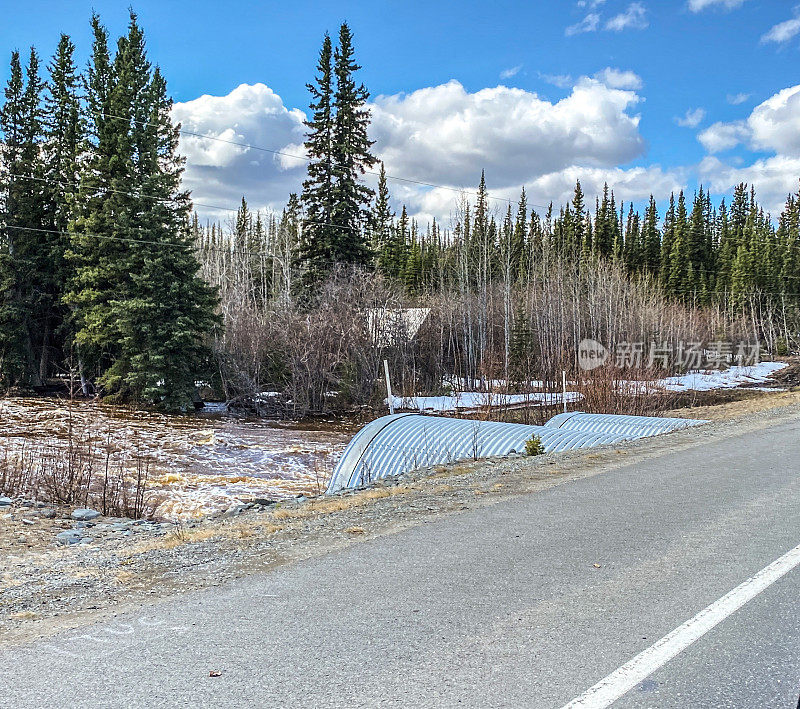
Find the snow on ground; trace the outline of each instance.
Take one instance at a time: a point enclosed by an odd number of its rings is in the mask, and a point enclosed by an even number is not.
[[[770,375],[786,367],[786,362],[762,362],[752,366],[735,366],[722,370],[693,370],[683,375],[669,377],[651,382],[619,382],[623,384],[641,388],[641,393],[653,393],[660,389],[676,392],[682,392],[691,390],[700,391],[746,387],[753,390],[780,391],[780,388],[759,386],[770,383]],[[511,394],[492,392],[458,392],[451,396],[436,396],[392,397],[395,409],[441,412],[472,411],[491,406],[497,407],[552,406],[564,403],[564,396],[560,393],[537,392],[524,394]],[[566,403],[574,403],[583,399],[583,395],[578,392],[566,392]],[[474,384],[506,385],[502,380],[481,381]]]
[[[668,377],[658,381],[656,385],[669,391],[680,392],[691,390],[700,391],[708,391],[718,389],[727,389],[745,386],[751,388],[756,385],[768,383],[770,375],[786,367],[787,363],[777,362],[762,362],[752,366],[734,366],[724,370],[694,370],[679,376]]]
[[[452,396],[438,396],[392,397],[395,409],[444,412],[477,410],[486,407],[511,407],[556,405],[564,402],[564,396],[560,393],[549,393],[539,392],[523,394],[513,394],[478,392],[462,392]],[[579,401],[583,398],[579,392],[566,392],[566,402],[571,403]]]

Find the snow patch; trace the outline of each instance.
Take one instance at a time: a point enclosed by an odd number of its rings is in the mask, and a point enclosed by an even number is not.
[[[669,391],[682,392],[691,390],[698,391],[708,391],[720,389],[730,389],[744,386],[764,384],[769,382],[772,374],[788,366],[785,362],[761,362],[752,366],[735,366],[722,370],[693,370],[683,375],[664,378],[657,381],[656,385]]]
[[[451,396],[437,396],[392,397],[392,402],[395,409],[443,412],[464,411],[471,411],[489,407],[549,406],[565,403],[572,403],[582,400],[583,396],[579,392],[553,393],[541,392],[522,394],[512,394],[484,392],[461,392]]]

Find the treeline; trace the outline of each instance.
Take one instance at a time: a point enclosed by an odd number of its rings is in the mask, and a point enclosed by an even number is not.
[[[663,293],[691,305],[719,304],[741,310],[770,305],[795,310],[800,291],[800,193],[789,196],[776,222],[757,201],[754,186],[736,185],[730,207],[723,198],[716,206],[701,185],[688,205],[684,192],[672,196],[662,217],[652,196],[642,214],[631,204],[618,206],[613,192],[606,188],[590,210],[579,181],[576,185],[573,200],[555,212],[552,202],[546,210],[529,209],[524,187],[517,203],[498,210],[492,202],[482,175],[475,199],[461,198],[452,222],[445,228],[434,220],[423,227],[410,217],[404,204],[397,216],[392,210],[385,172],[382,167],[372,208],[359,229],[363,245],[355,264],[377,271],[412,295],[433,294],[454,286],[480,288],[496,281],[522,282],[539,261],[561,259],[580,268],[596,268],[601,261],[616,264],[635,279],[646,274]],[[308,285],[308,270],[303,254],[303,234],[310,228],[298,196],[292,195],[282,215],[252,213],[244,199],[232,226],[218,223],[201,225],[195,216],[193,232],[202,252],[236,250],[250,251],[254,277],[261,285],[261,299],[280,294],[284,299]]]
[[[404,205],[398,218],[386,213],[380,198],[374,204],[372,240],[376,267],[389,277],[402,282],[410,292],[434,291],[459,281],[462,273],[471,272],[476,286],[481,279],[524,280],[533,263],[543,258],[562,258],[581,267],[592,268],[601,260],[615,262],[633,276],[646,274],[654,278],[665,293],[690,303],[705,305],[719,301],[741,308],[757,297],[773,302],[800,296],[800,195],[790,195],[776,225],[756,200],[755,189],[742,183],[735,188],[730,207],[723,198],[717,207],[701,186],[688,206],[685,194],[671,195],[663,218],[652,195],[643,214],[630,205],[618,204],[608,186],[589,210],[579,181],[572,201],[555,212],[552,202],[543,214],[528,208],[524,188],[516,205],[509,205],[503,210],[493,210],[482,174],[475,202],[463,200],[455,222],[448,231],[434,222],[423,227],[408,218]]]
[[[33,49],[23,70],[21,55],[13,52],[0,125],[0,388],[41,388],[60,376],[87,393],[181,409],[191,401],[197,380],[206,381],[225,398],[260,403],[262,391],[276,391],[284,409],[298,415],[376,402],[380,397],[380,362],[389,358],[402,393],[441,391],[445,386],[499,379],[524,389],[532,379],[555,383],[562,369],[574,370],[577,342],[591,336],[611,348],[626,339],[679,345],[683,340],[756,339],[771,352],[783,352],[797,345],[800,274],[798,258],[800,196],[791,196],[776,223],[758,204],[753,190],[739,185],[730,204],[714,205],[703,188],[690,200],[680,193],[661,216],[652,197],[642,215],[607,189],[591,208],[578,182],[572,201],[558,210],[531,208],[523,190],[516,204],[491,200],[483,174],[475,197],[459,199],[451,224],[417,224],[404,206],[394,211],[383,165],[374,192],[363,177],[379,164],[371,153],[367,89],[358,81],[352,33],[344,23],[335,42],[325,35],[313,81],[305,147],[309,162],[301,193],[290,197],[281,214],[254,214],[244,200],[230,224],[201,224],[180,184],[183,166],[164,76],[148,61],[143,33],[132,12],[128,30],[111,50],[108,33],[95,15],[92,19],[93,48],[86,70],[77,71],[72,41],[63,35],[45,73]],[[420,331],[375,332],[374,315],[426,307],[428,315]]]
[[[41,70],[39,55],[32,47],[23,71],[21,54],[13,52],[0,120],[0,387],[41,388],[55,377],[77,381],[86,395],[97,391],[108,396],[178,408],[190,403],[196,378],[208,372],[210,362],[206,339],[216,321],[214,291],[196,274],[199,268],[189,227],[190,199],[180,186],[183,162],[177,153],[179,131],[170,120],[171,103],[162,73],[148,61],[143,33],[132,11],[128,30],[111,49],[108,32],[95,14],[91,20],[93,47],[87,68],[79,72],[74,61],[75,45],[63,34],[45,73]]]
[[[451,224],[446,229],[435,221],[422,228],[402,207],[399,216],[392,212],[385,173],[382,168],[370,213],[360,230],[367,249],[355,264],[378,273],[412,297],[421,298],[453,290],[483,292],[498,285],[523,287],[544,264],[565,263],[578,269],[593,270],[603,263],[615,265],[633,281],[644,279],[661,293],[689,306],[723,308],[752,318],[754,334],[771,352],[798,345],[798,299],[800,295],[800,195],[789,195],[777,222],[758,204],[754,187],[738,184],[729,207],[724,198],[716,206],[701,186],[688,206],[684,192],[671,196],[663,218],[652,195],[642,215],[631,205],[618,204],[608,187],[589,210],[579,181],[572,201],[555,212],[552,203],[543,215],[528,206],[524,187],[517,204],[500,209],[491,203],[483,174],[474,200],[461,197]],[[255,303],[305,297],[309,273],[303,257],[303,232],[308,229],[300,200],[293,194],[281,215],[253,213],[244,200],[232,224],[200,224],[196,217],[192,228],[208,280],[223,289],[245,290]],[[231,261],[232,251],[246,255]]]
[[[367,135],[366,89],[357,82],[350,29],[343,24],[336,48],[326,34],[310,92],[312,97],[307,139],[308,175],[300,195],[291,195],[282,214],[252,213],[245,200],[229,223],[201,224],[196,216],[192,228],[205,279],[219,289],[225,328],[215,342],[222,391],[228,399],[258,404],[262,390],[277,392],[270,400],[296,416],[380,402],[381,361],[388,358],[400,393],[441,393],[449,388],[480,387],[496,379],[525,392],[534,381],[557,390],[563,369],[580,382],[584,377],[575,364],[578,342],[594,337],[610,349],[635,341],[677,355],[645,370],[624,372],[627,380],[659,376],[679,369],[678,353],[690,342],[757,343],[770,353],[782,354],[797,345],[800,274],[798,263],[800,197],[790,196],[776,226],[756,201],[755,192],[740,184],[730,205],[713,206],[709,194],[701,187],[689,206],[685,195],[672,196],[663,216],[652,197],[643,214],[617,200],[607,187],[591,208],[578,182],[572,200],[561,208],[533,209],[523,190],[516,204],[491,200],[483,174],[474,197],[461,196],[450,224],[417,224],[404,205],[395,213],[383,165],[374,192],[363,184],[363,174],[376,164]],[[618,391],[619,371],[593,372],[585,393],[587,405],[602,409],[635,405]],[[420,307],[428,314],[420,330],[411,333],[394,314]],[[394,326],[379,332],[374,324],[382,318]],[[597,383],[607,383],[598,396]]]

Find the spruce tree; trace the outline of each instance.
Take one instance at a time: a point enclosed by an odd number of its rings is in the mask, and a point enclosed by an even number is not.
[[[675,204],[674,193],[671,193],[668,208],[664,218],[660,257],[660,265],[659,269],[661,282],[663,287],[668,290],[671,268],[671,257],[673,244],[675,240],[676,211]]]
[[[612,207],[609,197],[609,192],[608,185],[604,183],[603,197],[596,210],[594,236],[594,242],[595,252],[598,256],[607,258],[611,256],[613,252],[615,231],[614,226],[616,219],[615,211]]]
[[[208,354],[203,341],[214,325],[215,296],[199,276],[189,225],[190,198],[179,186],[184,160],[177,155],[179,128],[172,125],[170,117],[171,105],[160,70],[152,71],[146,57],[144,36],[132,12],[127,36],[120,38],[112,65],[109,57],[106,30],[93,18],[95,45],[89,77],[89,102],[94,141],[81,185],[81,212],[72,225],[75,273],[68,299],[75,311],[76,339],[85,364],[90,363],[103,392],[121,399],[147,402],[169,409],[185,408],[191,401],[195,379],[202,375]]]
[[[384,256],[384,251],[387,247],[391,237],[394,214],[391,209],[389,193],[384,164],[381,162],[377,192],[371,218],[371,233],[372,249],[378,256],[379,266]]]
[[[353,38],[349,27],[345,22],[340,28],[337,48],[333,49],[329,35],[325,36],[320,54],[316,83],[307,85],[312,96],[312,119],[306,123],[309,131],[305,145],[309,158],[308,175],[303,187],[303,202],[307,210],[301,261],[306,270],[305,283],[310,287],[324,278],[335,264],[369,265],[372,255],[365,232],[369,225],[370,203],[374,192],[360,180],[367,169],[377,162],[370,152],[372,141],[368,139],[369,112],[365,105],[370,95],[363,84],[358,84],[354,74],[361,68],[354,60]]]
[[[575,186],[572,204],[574,215],[573,238],[569,248],[575,256],[579,255],[583,250],[585,239],[585,233],[584,214],[585,210],[584,197],[579,179]]]
[[[654,197],[651,195],[645,214],[642,232],[643,264],[646,270],[652,274],[657,274],[659,269],[660,261],[660,251],[661,237],[658,227],[658,211]]]
[[[390,227],[389,234],[384,246],[379,255],[379,268],[389,279],[400,280],[404,277],[408,256],[409,244],[409,219],[405,205],[403,204],[400,217],[397,222]]]
[[[49,77],[45,102],[46,112],[43,153],[46,190],[46,222],[48,227],[46,280],[44,284],[40,365],[40,375],[43,379],[49,375],[53,359],[60,363],[64,360],[71,333],[68,329],[68,312],[62,301],[69,275],[69,269],[65,256],[69,243],[67,232],[74,211],[79,179],[79,161],[83,150],[84,131],[79,94],[79,79],[73,58],[75,47],[68,36],[62,34],[56,52],[49,65]]]
[[[45,383],[40,373],[40,361],[43,344],[42,329],[49,307],[47,289],[49,278],[49,246],[54,236],[48,232],[45,218],[46,188],[42,155],[42,103],[43,83],[39,74],[39,58],[32,47],[23,82],[18,52],[12,55],[11,74],[5,95],[6,100],[0,120],[3,136],[2,158],[4,173],[2,222],[4,235],[4,252],[0,269],[1,307],[0,321],[5,333],[0,336],[1,375],[4,385],[41,386]]]
[[[330,36],[326,33],[319,56],[315,83],[306,85],[312,97],[310,106],[312,113],[311,119],[305,122],[308,131],[305,147],[309,160],[301,198],[305,211],[299,257],[299,261],[305,270],[304,281],[307,287],[323,279],[331,267],[333,245],[338,236],[333,223],[334,189],[333,136],[334,109],[333,104],[333,51]]]
[[[19,246],[20,230],[16,229],[18,218],[17,202],[20,190],[17,170],[22,168],[24,104],[24,81],[19,52],[15,51],[11,54],[10,75],[4,94],[5,99],[0,116],[0,128],[4,137],[0,145],[0,168],[2,172],[2,212],[0,216],[2,239],[0,243],[0,383],[4,389],[20,384],[24,378],[25,364],[23,321],[24,304],[20,290]]]
[[[518,204],[516,218],[514,222],[511,244],[510,262],[512,278],[519,281],[526,269],[526,248],[528,236],[528,216],[527,197],[523,186]]]
[[[367,266],[372,255],[364,232],[369,220],[369,205],[375,193],[360,180],[366,169],[375,165],[376,161],[369,150],[373,144],[367,134],[370,118],[369,110],[365,107],[370,94],[363,84],[357,84],[355,74],[361,67],[355,62],[352,32],[345,22],[340,28],[338,45],[334,51],[334,72],[336,79],[336,90],[334,96],[335,114],[333,128],[333,150],[334,190],[333,223],[339,227],[332,245],[330,256],[333,262]]]
[[[682,295],[686,296],[693,291],[694,284],[688,282],[689,269],[688,248],[688,227],[684,193],[680,191],[675,219],[674,236],[669,257],[668,288],[670,293],[677,295]]]

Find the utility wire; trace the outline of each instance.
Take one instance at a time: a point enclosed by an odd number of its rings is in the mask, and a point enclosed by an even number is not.
[[[165,198],[133,192],[102,187],[100,191],[128,196],[153,200],[153,201],[165,203],[179,201],[174,198]],[[9,173],[9,176],[17,179],[30,180],[67,187],[78,188],[80,183],[71,182],[67,182],[29,175],[22,175]],[[188,198],[192,205],[201,206],[231,213],[237,213],[239,208],[234,209],[232,208],[200,203]],[[352,230],[352,227],[323,222],[301,219],[303,223],[323,226],[327,226],[339,229]]]
[[[30,175],[22,175],[8,172],[8,176],[18,179],[37,181],[49,184],[54,184],[65,187],[79,188],[79,183],[62,181]],[[165,198],[128,191],[112,189],[103,187],[101,191],[128,196],[142,198],[165,203],[179,201],[174,198]],[[190,198],[191,206],[199,206],[231,213],[238,213],[240,207],[234,208],[197,202]],[[746,239],[747,243],[760,244],[771,246],[786,246],[785,242],[781,243],[778,239]],[[323,222],[302,219],[301,223],[351,230],[352,227]],[[718,273],[712,269],[695,268],[695,272]],[[795,249],[800,248],[800,243],[790,243],[788,248]],[[747,275],[759,275],[751,272],[743,272]],[[800,276],[784,276],[788,278],[800,278]]]
[[[81,236],[95,238],[103,240],[129,243],[166,246],[196,250],[208,250],[227,254],[268,256],[273,254],[267,251],[257,251],[230,249],[201,245],[194,242],[180,243],[158,240],[144,239],[129,237],[123,237],[86,232],[73,232],[11,225],[5,225],[4,229],[9,229],[74,237]]]
[[[258,151],[307,162],[312,159],[307,156],[295,155],[286,152],[252,144],[231,140],[187,130],[183,128],[177,128],[178,132],[185,135]],[[473,191],[394,175],[386,174],[387,179],[421,186],[446,190],[461,194],[465,193],[474,194],[479,194]],[[157,124],[117,115],[101,113],[104,117],[119,120],[150,126],[157,126]],[[494,196],[487,193],[487,198],[511,204],[519,204],[516,200]],[[379,177],[381,173],[371,170],[364,169],[361,173]],[[545,210],[550,207],[528,202],[529,206]]]

